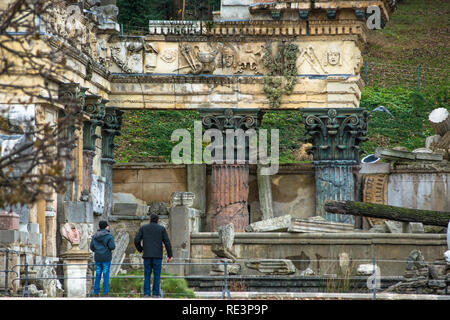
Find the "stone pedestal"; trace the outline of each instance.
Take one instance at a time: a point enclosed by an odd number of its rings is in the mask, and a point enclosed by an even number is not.
[[[236,232],[244,232],[246,227],[249,223],[248,200],[248,187],[249,169],[248,164],[213,164],[211,170],[211,200],[209,208],[209,213],[211,217],[211,223],[212,231],[217,231],[219,227],[233,222]]]
[[[4,211],[0,212],[0,230],[19,230],[19,224],[20,216],[14,212],[11,212]]]
[[[64,280],[64,289],[66,297],[86,297],[87,290],[86,286],[87,280],[88,260],[91,254],[87,251],[82,251],[77,248],[77,246],[73,246],[76,247],[60,255],[63,260]]]
[[[172,247],[174,257],[179,261],[183,261],[183,259],[186,259],[186,262],[189,262],[190,252],[190,226],[189,207],[181,205],[177,205],[170,208],[170,233],[169,235]],[[187,267],[183,265],[170,265],[170,264],[166,267],[166,271],[176,273],[180,275],[184,275],[188,270],[186,270]]]

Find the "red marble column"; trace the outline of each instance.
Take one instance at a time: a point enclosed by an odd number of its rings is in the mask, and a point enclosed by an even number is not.
[[[244,232],[246,227],[249,223],[248,198],[249,186],[248,188],[249,170],[248,164],[212,164],[211,169],[211,198],[209,208],[209,214],[211,217],[211,223],[212,231],[217,231],[218,227],[232,223],[236,232]]]

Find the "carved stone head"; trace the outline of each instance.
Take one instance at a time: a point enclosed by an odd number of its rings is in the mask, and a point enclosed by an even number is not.
[[[339,65],[340,67],[341,63],[341,56],[340,52],[338,48],[334,46],[330,46],[327,51],[326,54],[325,65],[337,66]]]
[[[72,245],[77,245],[80,243],[81,239],[81,233],[79,229],[72,223],[65,223],[61,228],[61,233],[62,237],[69,241]]]
[[[237,63],[236,51],[232,48],[228,46],[225,46],[223,49],[223,58],[224,66],[227,68],[232,68],[236,67]]]

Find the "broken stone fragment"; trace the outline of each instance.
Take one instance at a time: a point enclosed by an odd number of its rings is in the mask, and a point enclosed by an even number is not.
[[[245,229],[246,232],[280,232],[287,231],[291,224],[292,218],[290,215],[285,215],[280,217],[272,218],[266,220],[255,222],[247,226]]]
[[[164,202],[152,202],[150,206],[149,205],[149,210],[148,212],[151,216],[151,214],[164,215],[168,215],[169,213],[168,209],[165,204]]]
[[[133,194],[129,193],[113,193],[113,208],[112,213],[113,215],[132,216],[143,216],[147,215],[148,209],[147,203],[144,201],[136,198]]]
[[[357,274],[360,275],[373,275],[375,270],[380,268],[376,265],[375,264],[375,269],[373,264],[362,264],[358,266],[357,270]]]
[[[245,266],[251,269],[254,269],[264,274],[271,275],[281,275],[294,274],[297,270],[292,261],[287,259],[256,259],[245,262]]]
[[[221,258],[220,263],[213,265],[212,272],[213,273],[217,275],[218,274],[222,275],[225,271],[225,262],[227,262],[227,274],[234,275],[240,274],[241,269],[241,265],[236,263],[234,263],[234,261],[230,259],[222,259]]]
[[[352,224],[332,222],[328,221],[321,217],[313,217],[305,219],[297,218],[293,218],[289,227],[287,231],[290,232],[306,233],[319,232],[331,233],[346,232],[351,232],[355,231]]]
[[[216,244],[211,247],[212,252],[214,252],[218,257],[231,259],[233,261],[237,260],[237,255],[233,252],[232,248],[234,241],[234,224],[231,223],[226,225],[218,227],[218,233],[220,244]]]
[[[308,268],[300,272],[300,275],[303,276],[311,276],[315,274],[313,270],[312,269],[308,267]]]

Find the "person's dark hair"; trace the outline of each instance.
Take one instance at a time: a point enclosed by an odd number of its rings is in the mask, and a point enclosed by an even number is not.
[[[104,229],[109,225],[107,221],[102,220],[102,221],[99,222],[99,227],[100,229]]]
[[[158,223],[159,219],[159,216],[156,214],[151,214],[150,217],[150,222]]]

